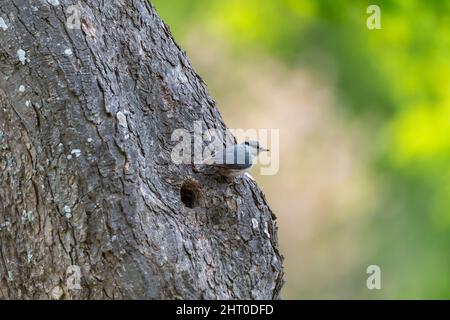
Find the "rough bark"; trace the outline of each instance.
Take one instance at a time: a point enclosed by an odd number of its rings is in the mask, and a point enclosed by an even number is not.
[[[248,177],[232,186],[216,175],[197,171],[190,165],[174,165],[169,154],[175,143],[170,140],[175,128],[193,129],[193,122],[200,120],[205,128],[226,128],[200,77],[194,72],[185,54],[175,43],[168,29],[149,2],[142,0],[104,1],[0,0],[0,62],[0,298],[69,299],[147,298],[154,299],[267,299],[278,298],[283,279],[282,259],[278,251],[276,219],[257,185]],[[67,28],[68,6],[79,3],[81,11],[81,30]],[[75,271],[72,266],[79,266],[81,273],[81,289],[69,285]]]

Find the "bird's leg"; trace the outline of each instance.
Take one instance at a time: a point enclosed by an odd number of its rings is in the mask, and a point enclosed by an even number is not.
[[[228,185],[228,186],[232,187],[230,186],[234,185],[234,182],[235,178],[233,177],[224,177],[224,179]]]

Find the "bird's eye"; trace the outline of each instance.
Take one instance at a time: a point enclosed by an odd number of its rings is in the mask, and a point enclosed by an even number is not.
[[[245,141],[244,144],[246,145],[250,145],[249,142],[250,141]]]

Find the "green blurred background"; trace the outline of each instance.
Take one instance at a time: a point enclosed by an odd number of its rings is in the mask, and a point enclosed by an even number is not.
[[[175,39],[187,53],[196,71],[203,77],[229,128],[280,128],[280,172],[274,176],[258,176],[258,169],[253,174],[265,192],[273,210],[278,216],[281,251],[285,257],[286,282],[281,296],[288,299],[355,299],[359,298],[380,299],[450,298],[450,1],[393,0],[389,1],[297,0],[152,0],[159,14],[170,27]],[[369,30],[366,26],[367,8],[371,3],[381,7],[381,30]],[[380,266],[382,275],[381,290],[368,290],[366,268],[373,264]]]

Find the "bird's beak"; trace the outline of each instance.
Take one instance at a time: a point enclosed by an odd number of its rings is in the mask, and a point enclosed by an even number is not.
[[[270,151],[270,149],[266,148],[260,148],[262,152],[263,151]]]

